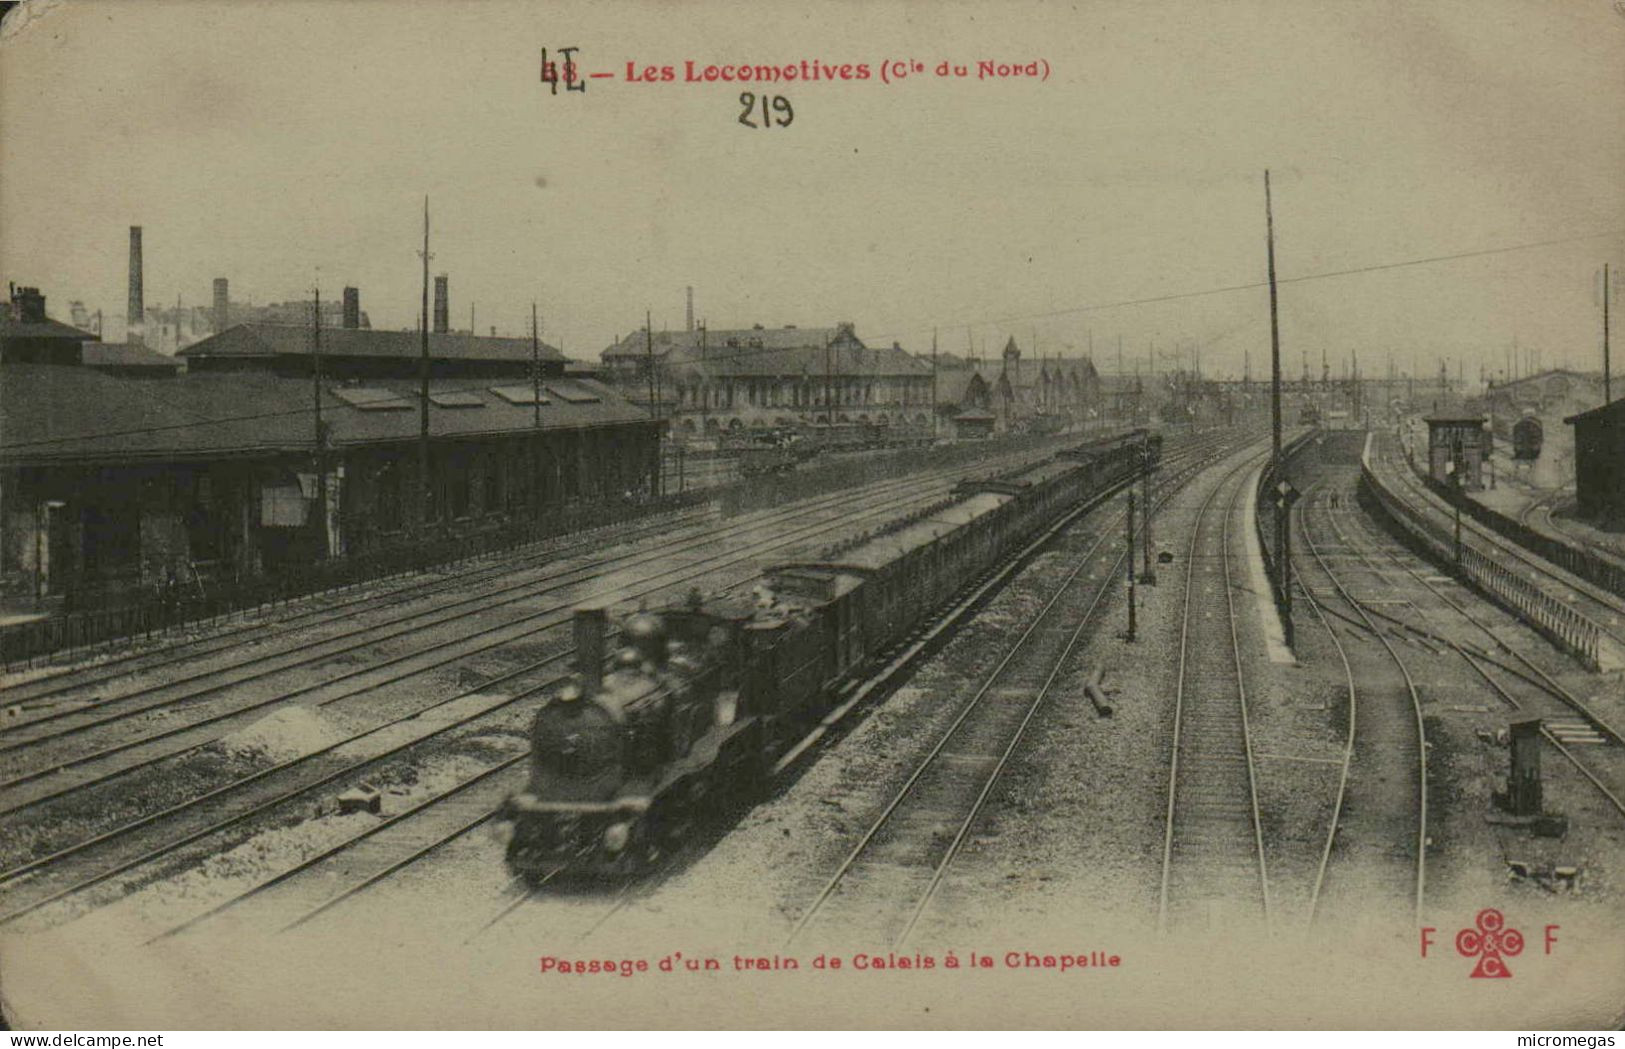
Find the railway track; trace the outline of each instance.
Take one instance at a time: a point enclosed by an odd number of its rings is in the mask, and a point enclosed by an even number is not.
[[[431,739],[443,739],[519,702],[522,697],[556,682],[554,677],[517,696],[500,696],[474,713],[397,742],[379,733],[416,719],[421,711],[364,734],[383,747],[362,755],[343,756],[340,752],[363,736],[288,761],[194,798],[0,873],[0,884],[15,903],[0,919],[0,925],[77,896],[94,887],[169,855],[176,849],[239,826],[340,779],[354,776]],[[781,547],[809,540],[815,535],[849,527],[864,517],[849,512],[836,523],[821,523],[728,556],[733,567]],[[884,492],[883,505],[872,514],[890,516],[903,510],[891,492]],[[563,650],[506,677],[561,663],[568,652]],[[686,577],[660,584],[664,587],[688,582]],[[464,694],[434,704],[438,707],[468,695]],[[136,831],[150,832],[145,838],[134,835]],[[489,689],[494,682],[486,681],[479,688]]]
[[[1128,551],[1115,549],[1120,512],[1101,524],[1099,535],[951,721],[804,908],[787,941],[793,944],[815,927],[860,928],[897,946],[907,941],[937,897],[946,876],[1008,762],[1072,656],[1078,642],[1117,579]],[[1185,470],[1162,479],[1163,501],[1186,479],[1212,460],[1206,457]],[[1093,585],[1078,583],[1086,569],[1104,567],[1104,574],[1089,572]]]
[[[432,607],[357,628],[288,649],[250,655],[224,666],[209,668],[99,697],[92,707],[55,711],[10,724],[0,740],[0,755],[13,754],[52,741],[113,725],[156,709],[166,708],[300,669],[315,669],[322,664],[370,654],[377,645],[405,638],[420,642],[408,655],[421,655],[427,650],[420,645],[424,630],[465,620],[470,608],[481,612],[514,605],[588,581],[607,571],[631,568],[750,533],[759,528],[796,520],[807,513],[843,507],[845,499],[832,496],[792,510],[782,510],[694,532],[656,550],[640,550],[565,567],[535,579],[506,582]],[[881,493],[884,497],[909,498],[921,482],[901,482]],[[356,670],[328,679],[323,685],[343,680],[361,672]],[[0,790],[18,786],[16,778],[0,784]],[[510,623],[527,623],[535,617],[519,617]],[[53,770],[63,767],[60,761],[46,761]]]
[[[1463,515],[1461,519],[1462,534],[1489,551],[1496,560],[1537,582],[1560,589],[1575,615],[1589,622],[1618,651],[1625,651],[1625,607],[1617,597],[1583,580],[1564,572],[1515,543]],[[1418,512],[1427,516],[1438,534],[1448,536],[1454,523],[1453,515],[1440,499],[1424,486],[1407,463],[1393,459],[1388,451],[1388,445],[1379,434],[1376,438],[1377,454],[1373,456],[1374,469],[1380,467],[1383,476],[1404,488],[1403,498]]]
[[[1241,481],[1256,457],[1238,463],[1215,485],[1198,510],[1187,551],[1161,873],[1157,912],[1160,929],[1242,907],[1269,922],[1271,904],[1258,801],[1257,780],[1247,713],[1247,693],[1235,620],[1230,552],[1232,519],[1246,485]],[[1228,489],[1218,529],[1207,526],[1214,503]],[[1222,615],[1215,621],[1211,611],[1216,589],[1223,591]],[[1195,615],[1194,602],[1200,590],[1203,612]]]
[[[1609,809],[1625,818],[1625,745],[1613,726],[1497,630],[1485,616],[1474,612],[1409,562],[1363,518],[1352,514],[1331,521],[1340,538],[1373,566],[1380,558],[1411,579],[1413,588],[1434,598],[1428,610],[1413,605],[1418,623],[1407,624],[1412,631],[1455,653],[1510,711],[1522,716],[1542,718],[1542,733],[1549,745],[1595,788]],[[1457,621],[1463,630],[1489,639],[1489,651],[1472,646],[1458,634],[1443,632],[1441,621],[1428,613]]]
[[[251,622],[198,637],[132,650],[82,666],[64,667],[52,673],[14,682],[0,681],[0,701],[19,710],[0,732],[0,742],[8,743],[31,726],[75,714],[83,707],[116,701],[147,690],[137,686],[124,692],[83,694],[111,681],[130,685],[133,678],[252,645],[257,648],[285,638],[293,642],[286,650],[256,652],[252,661],[233,662],[230,667],[240,667],[300,649],[299,635],[354,618],[359,613],[392,608],[489,579],[601,549],[671,532],[672,528],[703,521],[713,513],[706,508],[646,519],[628,530],[600,529],[567,537],[568,542],[548,541],[481,559],[486,563],[471,568],[468,561],[439,567],[403,582],[396,578],[384,578],[344,589],[345,594],[361,593],[334,601],[332,592],[310,596],[300,602],[312,606],[262,622]],[[355,628],[342,636],[354,636],[410,617],[401,617],[373,627]]]
[[[559,625],[562,613],[582,597],[570,587],[594,581],[593,573],[613,564],[618,572],[687,552],[707,553],[718,540],[751,536],[765,525],[800,521],[809,512],[807,507],[708,531],[684,543],[598,562],[541,580],[524,583],[521,592],[495,603],[507,606],[556,592],[564,596],[546,607],[438,642],[425,643],[417,633],[424,625],[399,625],[419,617],[404,617],[392,623],[389,636],[417,640],[417,644],[389,658],[380,658],[292,689],[261,691],[258,695],[221,694],[250,682],[265,682],[296,667],[314,668],[335,655],[330,650],[311,660],[286,662],[233,679],[222,679],[175,696],[167,684],[134,690],[122,698],[141,700],[112,712],[101,711],[44,735],[10,739],[0,746],[0,756],[23,754],[33,766],[16,771],[17,756],[9,759],[13,774],[0,785],[6,796],[0,815],[39,804],[143,764],[143,760],[121,759],[98,775],[93,767],[139,749],[141,758],[161,760],[208,742],[250,714],[297,699],[318,707],[374,694],[380,689],[446,667]],[[183,701],[207,695],[221,696],[228,704],[204,716],[93,749],[42,745],[95,729],[120,726],[131,719],[158,712],[167,726]],[[935,493],[940,481],[884,486],[854,508],[851,498],[822,500],[810,509],[854,511],[844,524],[885,516],[901,503]],[[649,577],[671,586],[687,580],[688,565]],[[378,638],[348,645],[343,651],[364,659]],[[460,615],[448,613],[433,622],[457,624]],[[796,534],[803,537],[819,534],[819,528],[810,525]],[[726,554],[700,560],[701,566],[726,560]],[[204,675],[188,675],[179,684],[193,684]]]
[[[1358,598],[1331,563],[1347,546],[1328,549],[1316,541],[1309,514],[1317,506],[1329,509],[1329,488],[1322,484],[1299,503],[1297,519],[1307,562],[1323,582],[1317,590],[1302,573],[1297,578],[1323,619],[1327,601],[1341,602],[1382,648],[1386,658],[1367,660],[1356,654],[1359,670],[1351,673],[1350,724],[1351,765],[1342,780],[1326,856],[1333,864],[1319,875],[1311,915],[1318,919],[1327,908],[1328,895],[1343,917],[1368,912],[1372,899],[1405,899],[1410,901],[1413,921],[1420,921],[1426,899],[1429,789],[1426,733],[1421,700],[1411,668],[1368,611],[1370,599]],[[1386,593],[1388,582],[1379,578],[1378,585]]]
[[[261,928],[269,926],[292,929],[350,901],[402,871],[425,860],[488,822],[499,801],[525,782],[519,755],[479,778],[481,782],[459,784],[438,797],[427,799],[345,842],[338,843],[189,919],[161,934],[167,936],[186,931],[228,912]],[[501,917],[539,896],[539,888],[519,893],[511,882],[497,916]],[[801,753],[824,733],[817,728],[791,753]],[[312,906],[312,885],[328,894]],[[617,908],[626,906],[632,897],[623,895]]]

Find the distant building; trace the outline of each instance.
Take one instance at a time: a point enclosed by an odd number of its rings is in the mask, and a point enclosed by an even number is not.
[[[1425,420],[1429,428],[1428,462],[1430,477],[1449,486],[1458,483],[1466,490],[1483,490],[1483,464],[1489,457],[1492,439],[1482,416],[1469,417],[1430,417]]]
[[[172,378],[184,370],[185,360],[139,345],[86,342],[82,344],[82,365],[107,374],[131,378]]]
[[[46,298],[36,287],[22,287],[12,284],[8,303],[0,304],[0,357],[0,364],[29,364],[78,365],[82,363],[82,343],[97,341],[96,335],[51,319],[46,315]]]
[[[152,382],[131,378],[171,358],[134,346],[103,347],[77,328],[11,322],[9,309],[1,331],[6,351],[0,399],[0,598],[46,608],[64,598],[86,606],[181,581],[190,585],[297,567],[322,556],[362,552],[412,539],[425,488],[428,535],[473,531],[559,514],[575,503],[650,497],[658,481],[658,423],[605,384],[567,371],[556,348],[542,347],[540,375],[533,369],[531,341],[431,333],[428,476],[420,476],[420,343],[417,334],[338,328],[322,333],[322,385],[317,393],[310,329],[283,325],[237,325],[182,350],[188,373]],[[319,463],[326,461],[328,503],[319,506]],[[313,397],[320,397],[321,453]]]
[[[304,325],[256,323],[239,324],[184,348],[180,353],[192,372],[265,371],[288,377],[313,374],[317,335],[308,320]],[[432,378],[474,377],[525,378],[530,374],[533,357],[539,358],[542,376],[563,376],[567,362],[558,348],[526,339],[431,332],[427,338]],[[422,353],[422,333],[324,326],[319,335],[323,374],[331,378],[417,377]]]
[[[1562,421],[1573,426],[1575,478],[1578,514],[1602,527],[1614,529],[1625,528],[1625,399],[1576,414]]]
[[[931,369],[897,345],[872,349],[859,340],[851,323],[844,322],[832,328],[756,328],[739,330],[635,332],[601,352],[604,371],[629,400],[652,406],[680,437],[705,437],[727,432],[820,423],[869,423],[926,430],[930,429]]]
[[[956,433],[972,435],[990,427],[995,432],[1056,428],[1100,415],[1102,407],[1102,379],[1089,359],[1053,358],[1026,361],[1014,337],[1009,338],[997,364],[949,355],[938,356],[937,402],[940,414],[952,421]]]

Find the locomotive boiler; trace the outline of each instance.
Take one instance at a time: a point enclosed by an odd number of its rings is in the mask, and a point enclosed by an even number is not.
[[[628,615],[610,652],[607,611],[586,607],[575,612],[575,675],[544,700],[530,727],[530,775],[525,790],[507,799],[498,815],[509,832],[506,862],[515,873],[537,882],[568,872],[614,877],[635,874],[689,837],[696,823],[756,796],[774,762],[816,725],[842,687],[867,675],[878,659],[969,583],[1089,500],[1136,478],[1160,459],[1161,436],[1141,430],[1060,453],[1046,462],[995,477],[963,482],[945,499],[805,560],[771,565],[751,582],[708,596],[693,591],[685,601]]]

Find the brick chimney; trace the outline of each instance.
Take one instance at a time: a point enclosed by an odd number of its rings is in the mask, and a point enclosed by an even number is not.
[[[346,329],[358,329],[360,325],[359,290],[355,287],[344,287],[343,292],[343,302],[342,327]]]
[[[144,308],[142,242],[142,226],[131,226],[129,230],[130,241],[129,258],[127,320],[126,342],[135,345],[144,344]]]
[[[12,316],[19,323],[42,323],[46,320],[45,299],[37,287],[20,287],[12,284],[11,289]]]
[[[224,277],[213,278],[213,321],[216,333],[223,332],[229,325],[229,288],[228,279]]]
[[[444,334],[449,332],[449,306],[448,277],[445,273],[435,277],[433,324],[432,330],[436,333]]]

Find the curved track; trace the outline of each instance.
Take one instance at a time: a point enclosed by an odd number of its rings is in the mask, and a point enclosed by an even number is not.
[[[1118,581],[1128,550],[1110,551],[1118,540],[1121,511],[1100,523],[1100,533],[955,716],[806,905],[788,937],[788,943],[805,937],[813,927],[859,928],[899,946],[910,937],[937,896],[949,870],[1007,764],[1064,669],[1106,595]],[[1207,459],[1161,481],[1167,494],[1211,460]],[[1095,585],[1078,585],[1085,569],[1105,563],[1110,566]],[[1049,541],[1046,534],[1033,547]]]
[[[2,924],[65,899],[208,836],[241,825],[315,789],[352,776],[429,739],[442,738],[505,709],[536,689],[513,696],[498,696],[475,712],[398,742],[387,730],[419,718],[421,708],[338,744],[283,763],[59,849],[0,874],[0,884],[9,885],[7,894],[15,903],[0,919]],[[744,550],[703,560],[704,572],[749,563],[765,553],[827,533],[848,529],[868,516],[891,517],[907,507],[899,505],[894,484],[871,496],[872,509],[799,529]],[[484,681],[479,687],[430,705],[436,707],[469,698],[494,684],[560,663],[569,652],[561,650],[501,678]],[[641,593],[681,584],[702,574],[689,565],[660,575],[676,577],[642,587]],[[338,752],[348,744],[369,738],[377,744],[369,753],[347,757]],[[927,488],[921,499],[935,494],[943,482],[915,482],[913,488]],[[637,596],[616,591],[605,596]],[[850,511],[850,494],[843,500]]]
[[[1241,654],[1236,628],[1230,553],[1232,517],[1245,489],[1245,473],[1257,459],[1243,461],[1215,485],[1197,512],[1187,552],[1173,721],[1169,754],[1170,765],[1157,913],[1159,927],[1206,918],[1240,905],[1269,920],[1271,907]],[[1223,615],[1215,622],[1210,605],[1216,588],[1224,593]],[[1217,501],[1223,506],[1218,528],[1211,527],[1211,511]],[[1200,614],[1195,604],[1199,591],[1203,600]]]
[[[1354,763],[1340,799],[1331,879],[1317,895],[1317,916],[1322,897],[1329,894],[1355,915],[1373,898],[1405,898],[1411,901],[1413,920],[1421,920],[1427,883],[1428,803],[1427,741],[1421,701],[1412,672],[1392,642],[1367,612],[1367,603],[1356,596],[1332,563],[1344,551],[1317,544],[1308,517],[1316,506],[1329,508],[1329,489],[1322,485],[1298,505],[1298,523],[1303,543],[1325,584],[1317,597],[1321,603],[1329,596],[1345,604],[1354,620],[1378,641],[1387,659],[1360,660],[1359,691],[1367,709],[1352,726]],[[1386,580],[1377,581],[1386,591]]]

